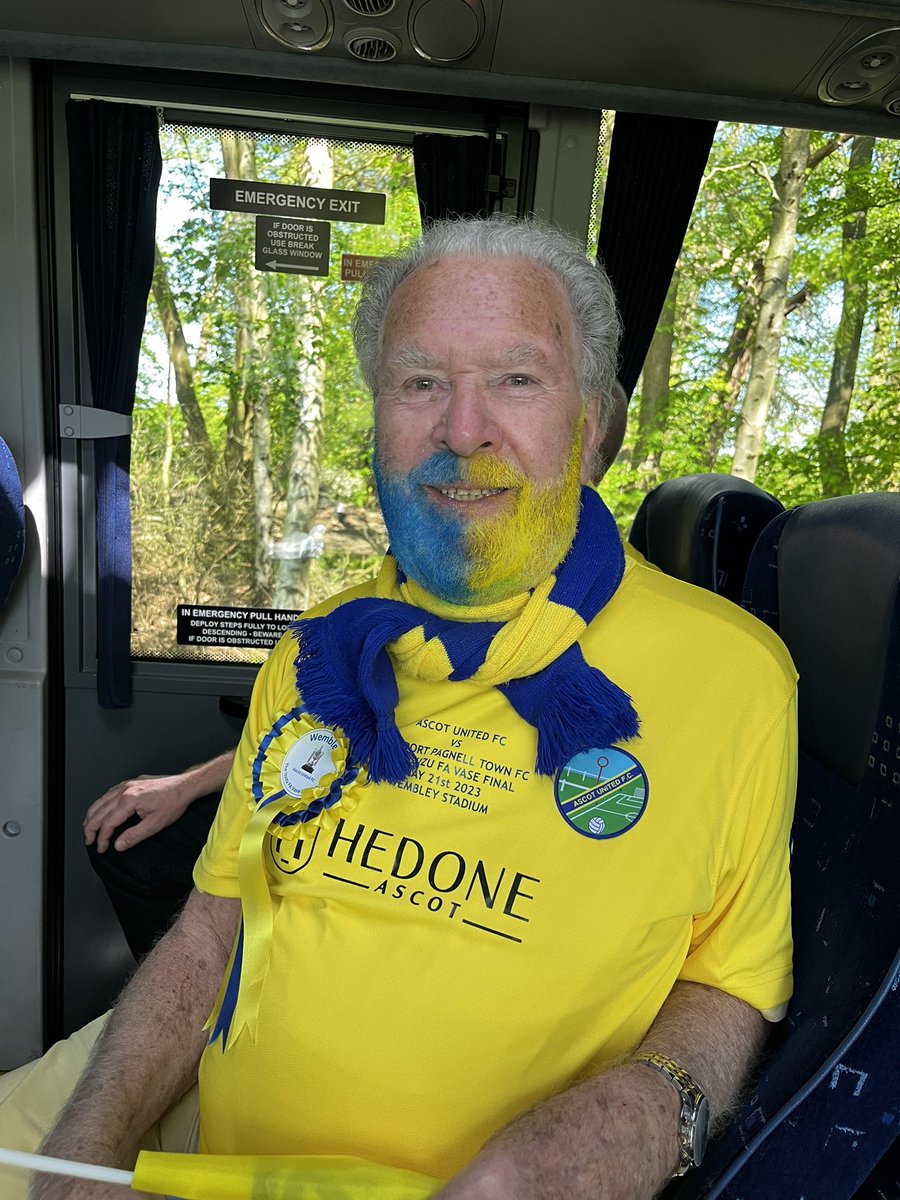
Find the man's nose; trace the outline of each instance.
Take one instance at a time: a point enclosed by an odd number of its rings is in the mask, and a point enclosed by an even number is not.
[[[480,452],[497,452],[501,447],[502,435],[496,419],[490,397],[483,386],[472,380],[455,381],[434,430],[434,438],[438,449],[446,449],[462,457],[467,457]]]

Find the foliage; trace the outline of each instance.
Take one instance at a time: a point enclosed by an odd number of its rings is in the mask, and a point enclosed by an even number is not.
[[[335,188],[386,193],[389,213],[386,226],[337,223],[331,226],[331,274],[324,280],[254,270],[254,216],[209,210],[208,179],[225,174],[226,148],[260,180],[306,185],[312,177],[315,145],[306,139],[281,135],[228,135],[216,130],[163,128],[164,165],[158,239],[165,276],[186,342],[188,363],[177,379],[156,301],[149,306],[138,380],[132,485],[134,517],[136,653],[172,654],[176,601],[250,606],[268,603],[263,567],[284,529],[290,473],[296,472],[297,432],[309,423],[305,454],[318,471],[316,521],[326,526],[324,552],[310,564],[308,583],[313,601],[370,574],[385,538],[375,512],[371,471],[371,405],[353,356],[349,333],[357,288],[338,279],[342,253],[381,255],[417,232],[419,221],[410,151],[399,147],[331,141],[328,160]],[[786,326],[755,479],[789,506],[820,497],[819,432],[829,388],[846,276],[845,224],[864,211],[867,225],[856,255],[866,282],[866,312],[850,407],[839,435],[853,490],[900,489],[900,291],[896,271],[900,233],[900,147],[892,140],[877,141],[870,170],[850,170],[853,137],[813,133],[788,285]],[[661,478],[731,468],[751,344],[766,333],[757,324],[783,135],[781,129],[723,124],[717,135],[681,254],[668,391],[649,430],[642,465],[632,461],[642,396],[639,380],[623,450],[601,488],[625,532],[645,491]],[[187,378],[208,440],[208,452],[195,443],[183,413]],[[322,393],[307,404],[311,379]]]
[[[900,295],[896,272],[900,235],[900,146],[889,139],[877,142],[871,173],[849,172],[852,138],[814,133],[810,146],[814,167],[807,174],[791,268],[786,329],[779,356],[775,393],[768,415],[756,481],[791,506],[821,497],[818,455],[819,426],[828,389],[843,293],[841,278],[842,228],[855,212],[865,211],[868,221],[862,256],[868,288],[868,303],[854,390],[844,433],[844,444],[853,490],[893,490],[900,487],[900,424],[898,420]],[[770,227],[774,180],[780,154],[781,130],[725,124],[718,131],[679,262],[680,279],[668,402],[651,438],[661,462],[658,476],[643,477],[630,462],[642,397],[640,380],[632,402],[624,451],[607,475],[602,491],[626,532],[643,493],[659,480],[693,472],[730,470],[738,411],[747,380],[742,378],[730,411],[725,403],[728,372],[735,364],[728,358],[742,300],[755,304]],[[720,447],[715,440],[716,425],[725,425]]]

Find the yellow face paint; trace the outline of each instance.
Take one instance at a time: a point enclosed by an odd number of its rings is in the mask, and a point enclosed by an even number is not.
[[[508,464],[494,457],[480,456],[467,460],[466,482],[479,487],[510,487],[518,489],[515,500],[509,511],[490,519],[472,522],[464,535],[472,570],[467,583],[479,603],[486,603],[535,586],[552,572],[567,552],[575,533],[580,505],[580,468],[583,422],[577,430],[562,477],[548,484],[538,485]]]

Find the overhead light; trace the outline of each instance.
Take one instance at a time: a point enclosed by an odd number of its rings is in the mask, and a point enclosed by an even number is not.
[[[889,28],[869,36],[847,50],[828,68],[819,85],[818,92],[820,100],[831,105],[846,105],[858,103],[890,86],[900,75],[900,28]]]
[[[333,33],[333,14],[329,0],[258,0],[258,7],[261,18],[268,32],[285,45],[292,49],[307,51],[319,50],[329,43]]]

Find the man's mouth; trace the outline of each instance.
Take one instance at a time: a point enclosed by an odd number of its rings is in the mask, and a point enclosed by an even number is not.
[[[444,496],[455,501],[476,501],[498,495],[507,490],[506,488],[482,488],[474,489],[470,488],[444,487],[439,486],[434,489]]]

